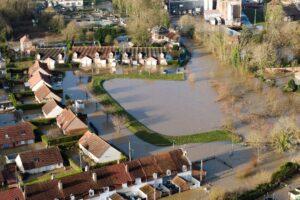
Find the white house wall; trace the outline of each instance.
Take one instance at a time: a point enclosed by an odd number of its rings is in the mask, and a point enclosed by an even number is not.
[[[120,160],[121,158],[121,153],[114,148],[112,147],[111,147],[107,149],[103,155],[99,158],[99,162],[101,163],[112,162],[110,161]]]
[[[49,114],[45,114],[43,111],[43,113],[46,118],[55,118],[59,115],[60,115],[63,109],[59,106],[56,106]]]

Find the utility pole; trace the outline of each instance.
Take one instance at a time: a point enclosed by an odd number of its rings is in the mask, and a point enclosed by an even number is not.
[[[255,7],[254,20],[254,25],[256,25],[256,21],[257,13],[257,9]]]
[[[128,153],[129,157],[129,161],[131,161],[131,144],[129,139],[128,144],[128,148],[129,152]]]
[[[202,183],[203,177],[203,160],[201,160],[200,167],[200,185]]]

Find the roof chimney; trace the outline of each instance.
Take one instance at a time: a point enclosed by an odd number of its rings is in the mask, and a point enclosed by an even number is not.
[[[94,171],[92,174],[92,178],[94,182],[97,182],[97,175]]]
[[[129,172],[128,167],[127,163],[126,165],[125,163],[125,172],[128,173]]]
[[[61,190],[63,189],[63,185],[60,179],[58,182],[58,189]]]
[[[55,178],[55,176],[52,172],[51,176],[51,180],[54,180]]]
[[[89,166],[87,165],[86,164],[85,169],[86,172],[89,171]]]

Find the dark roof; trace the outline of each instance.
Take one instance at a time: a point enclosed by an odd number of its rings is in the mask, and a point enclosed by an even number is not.
[[[299,11],[295,4],[291,4],[287,6],[283,6],[283,9],[286,15],[292,18],[292,20],[300,20],[300,9]]]
[[[38,50],[37,48],[37,53],[41,55],[41,60],[44,60],[48,58],[53,58],[51,59],[57,60],[59,54],[62,54],[60,55],[64,56],[64,49],[62,48],[39,48]]]
[[[84,198],[87,196],[90,189],[94,190],[95,194],[103,192],[105,187],[109,187],[112,190],[122,188],[122,184],[126,183],[129,185],[133,184],[136,178],[141,178],[147,174],[149,180],[153,180],[152,173],[157,173],[163,176],[165,175],[158,166],[166,166],[168,163],[173,162],[172,167],[175,169],[180,169],[176,172],[181,172],[182,167],[181,164],[187,164],[188,160],[183,155],[183,151],[179,149],[164,153],[159,153],[155,155],[142,158],[124,163],[116,164],[77,174],[60,179],[62,184],[62,190],[58,190],[58,180],[51,180],[46,182],[25,186],[26,199],[31,200],[52,200],[55,198],[68,199],[72,193],[77,199]],[[93,181],[93,172],[96,175],[97,181]],[[166,154],[170,154],[170,156],[166,156]]]
[[[24,168],[25,170],[29,170],[46,166],[63,163],[63,160],[59,150],[58,147],[53,147],[51,148],[38,150],[23,152],[19,154]]]
[[[0,144],[1,148],[4,144],[8,144],[12,145],[12,144],[17,142],[30,140],[34,140],[35,138],[33,131],[32,126],[29,122],[22,122],[15,125],[0,127]]]

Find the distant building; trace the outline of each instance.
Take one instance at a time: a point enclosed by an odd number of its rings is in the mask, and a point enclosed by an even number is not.
[[[89,131],[87,131],[80,139],[78,143],[80,148],[83,152],[85,154],[89,157],[96,163],[106,163],[116,161],[120,161],[122,157],[122,153],[117,150],[101,138],[93,133]]]
[[[175,15],[181,15],[189,13],[192,14],[200,14],[201,11],[203,7],[203,0],[168,0],[167,2],[167,6],[170,14]]]
[[[63,48],[40,48],[38,49],[37,50],[36,59],[41,62],[46,63],[50,70],[51,70],[55,69],[55,65],[58,64],[64,64],[67,58],[65,53],[65,49]]]
[[[209,21],[210,20],[216,20],[221,21],[220,23],[224,22],[226,26],[241,26],[241,21],[242,1],[240,0],[204,0],[204,16],[205,20]]]
[[[28,144],[30,144],[34,143],[35,137],[35,136],[33,132],[32,125],[28,122],[22,122],[20,123],[15,125],[0,127],[0,149],[10,148]]]
[[[83,0],[53,0],[53,3],[56,5],[60,5],[64,7],[83,7]]]
[[[23,152],[19,154],[18,155],[16,159],[16,163],[19,169],[22,173],[27,173],[34,174],[53,170],[58,168],[62,168],[63,166],[63,160],[58,147],[52,147],[52,148]]]
[[[20,49],[21,53],[24,53],[29,54],[36,48],[33,45],[32,41],[30,40],[29,35],[24,35],[24,36],[20,38],[19,43],[20,41]]]

